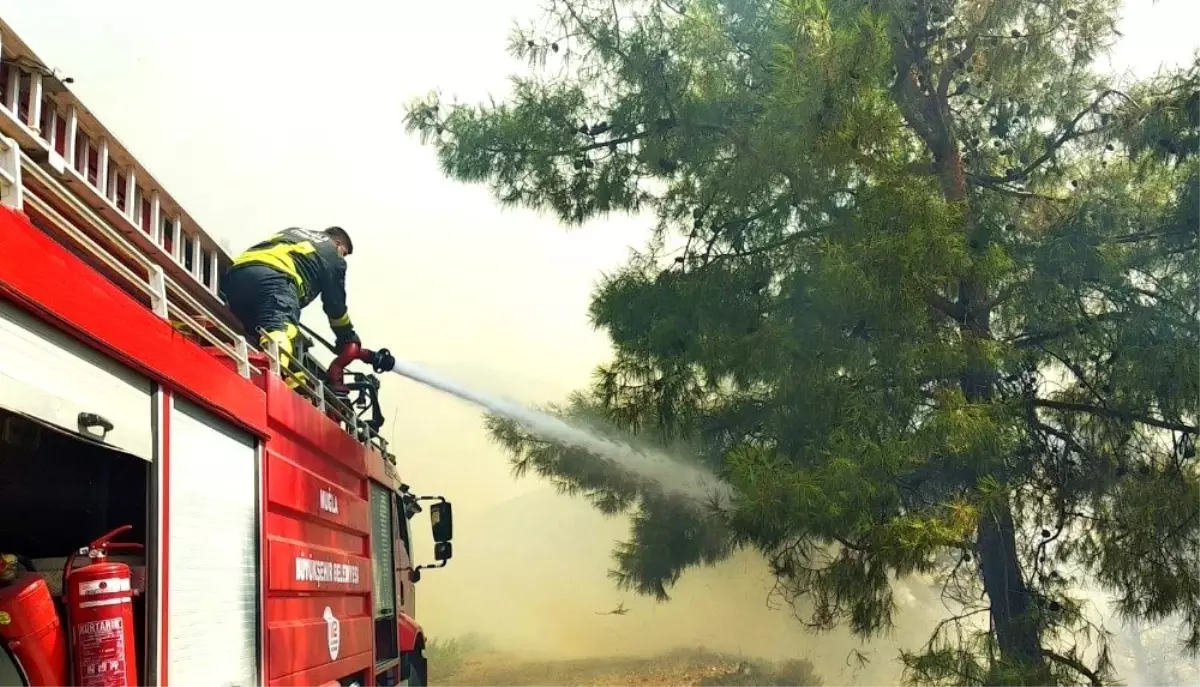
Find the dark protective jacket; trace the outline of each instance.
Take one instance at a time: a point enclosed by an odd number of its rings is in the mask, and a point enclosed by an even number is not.
[[[300,308],[306,307],[319,295],[331,326],[340,336],[353,330],[346,303],[345,283],[346,263],[331,238],[322,232],[293,228],[289,228],[248,249],[233,261],[233,267],[252,264],[264,265],[287,275],[297,285]]]

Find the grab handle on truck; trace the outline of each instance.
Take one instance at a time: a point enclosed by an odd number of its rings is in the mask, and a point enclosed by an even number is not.
[[[90,429],[96,427],[100,428],[102,432],[99,436],[100,440],[104,440],[108,433],[114,430],[114,425],[111,421],[96,413],[80,412],[77,417],[78,425],[81,431],[91,434]]]

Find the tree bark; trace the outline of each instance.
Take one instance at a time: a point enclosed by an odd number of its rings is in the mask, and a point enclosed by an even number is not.
[[[1023,577],[1016,549],[1014,526],[1010,509],[1006,501],[983,515],[978,530],[977,552],[985,591],[989,597],[992,619],[1001,659],[1006,662],[1015,662],[1035,666],[1042,662],[1041,650],[1037,625],[1030,612],[1030,596]]]
[[[934,160],[934,166],[944,199],[962,210],[962,230],[972,258],[981,258],[988,250],[986,235],[975,225],[970,214],[966,174],[945,89],[950,74],[943,72],[938,80],[941,88],[929,87],[935,81],[929,58],[913,35],[914,27],[899,21],[892,26],[893,59],[898,73],[891,93],[907,124],[924,141]],[[1029,612],[1031,599],[1018,558],[1012,509],[1005,499],[982,514],[977,533],[977,553],[984,587],[990,601],[992,624],[1003,664],[1021,664],[1031,671],[1027,679],[1048,682],[1037,624]],[[991,300],[987,285],[970,272],[960,280],[955,311],[968,354],[968,368],[959,382],[966,399],[973,404],[986,404],[993,400],[995,372],[980,352],[983,342],[990,338]],[[968,471],[968,478],[976,483],[983,477],[993,477],[1003,484],[1008,479],[1001,460]],[[919,5],[915,27],[925,27],[928,22],[924,5]]]
[[[977,553],[985,590],[990,600],[992,622],[1002,662],[1031,666],[1037,674],[1044,665],[1037,624],[1030,611],[1030,593],[1023,576],[1017,550],[1012,512],[1005,499],[982,514],[977,533]],[[978,347],[990,334],[991,307],[987,285],[969,275],[960,281],[957,306],[963,316],[960,326],[968,348],[968,370],[960,381],[960,386],[968,402],[983,404],[993,400],[995,372],[979,353]],[[972,256],[981,257],[987,249],[986,241],[978,232],[969,215],[964,166],[953,133],[942,131],[934,157],[944,199],[961,206],[964,218],[963,228]],[[976,480],[986,475],[1005,483],[1006,477],[1002,464],[995,464],[973,472]]]

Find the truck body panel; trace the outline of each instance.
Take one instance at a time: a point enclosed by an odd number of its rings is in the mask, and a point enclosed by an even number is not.
[[[374,637],[370,615],[371,572],[366,467],[368,452],[317,409],[286,387],[278,377],[265,376],[270,437],[267,442],[266,598],[268,609],[267,640],[271,647],[287,647],[268,661],[267,685],[318,684],[326,679],[325,665],[336,662],[340,676],[370,668]]]

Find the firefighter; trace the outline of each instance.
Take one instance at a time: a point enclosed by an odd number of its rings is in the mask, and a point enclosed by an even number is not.
[[[339,353],[349,343],[361,344],[352,324],[347,308],[345,288],[346,256],[353,252],[353,245],[347,231],[335,226],[319,232],[295,228],[289,228],[253,246],[236,258],[222,282],[222,295],[242,325],[248,340],[258,340],[264,351],[271,340],[279,345],[281,367],[291,373],[284,376],[289,387],[295,388],[305,383],[306,375],[295,359],[300,357],[297,343],[300,312],[319,295],[333,331]]]

